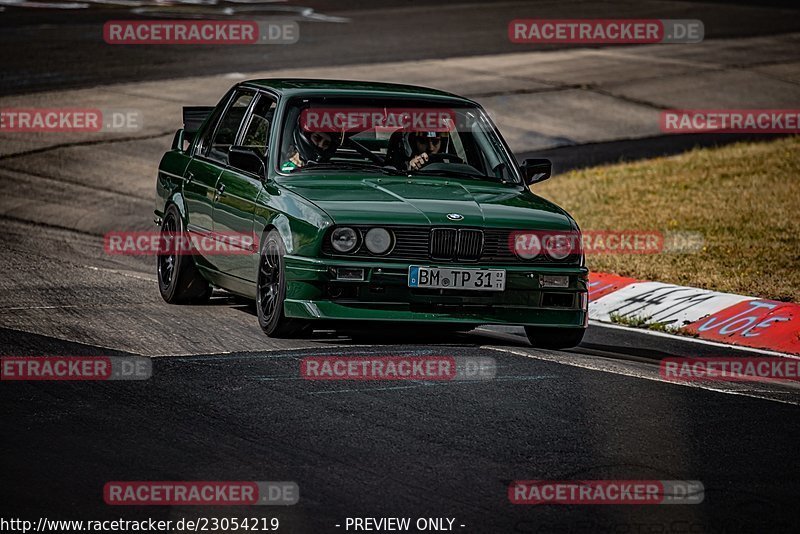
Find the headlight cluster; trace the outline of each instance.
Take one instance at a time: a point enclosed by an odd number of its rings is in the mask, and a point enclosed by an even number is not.
[[[367,248],[371,253],[378,255],[384,254],[390,250],[393,240],[391,233],[387,230],[383,228],[371,228],[366,234],[364,241]]]
[[[334,229],[330,236],[331,244],[335,251],[341,253],[351,253],[358,249],[361,239],[369,252],[376,255],[383,255],[387,253],[392,249],[394,242],[394,237],[391,231],[383,228],[378,227],[369,229],[363,237],[358,230],[350,227],[339,227]]]
[[[546,254],[555,260],[562,260],[578,250],[573,236],[563,235],[552,235],[544,239],[544,246]]]
[[[576,233],[561,234],[545,232],[519,232],[514,237],[514,251],[517,256],[524,260],[531,260],[543,253],[551,259],[558,261],[565,260],[568,256],[582,253],[581,252],[580,234]]]
[[[341,227],[334,230],[331,235],[331,243],[333,247],[337,252],[348,253],[354,250],[358,244],[358,233],[353,228],[345,227]]]

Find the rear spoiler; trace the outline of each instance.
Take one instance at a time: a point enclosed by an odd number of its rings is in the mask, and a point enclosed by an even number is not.
[[[183,108],[183,128],[177,131],[173,139],[172,148],[175,150],[185,151],[185,143],[191,143],[195,136],[206,119],[215,108],[212,106],[188,106]]]
[[[183,108],[183,127],[185,134],[189,137],[193,136],[199,129],[203,123],[210,114],[214,110],[214,106],[188,106]]]

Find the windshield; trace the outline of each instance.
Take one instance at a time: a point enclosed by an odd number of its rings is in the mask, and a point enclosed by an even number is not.
[[[293,98],[286,109],[277,171],[285,175],[300,175],[310,170],[342,171],[353,170],[390,174],[441,176],[519,184],[520,180],[512,160],[494,127],[481,109],[475,106],[455,107],[442,103],[419,100],[388,98]]]

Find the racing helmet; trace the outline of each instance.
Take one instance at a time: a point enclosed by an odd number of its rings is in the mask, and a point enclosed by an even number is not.
[[[299,123],[293,133],[293,138],[294,144],[302,160],[306,162],[322,163],[327,161],[334,155],[338,148],[340,143],[340,135],[336,132],[308,131]],[[319,136],[326,136],[330,137],[330,144],[325,148],[320,147],[314,140]]]
[[[448,131],[411,131],[408,136],[408,140],[411,148],[416,148],[416,142],[426,142],[430,139],[435,138],[439,138],[441,141],[441,146],[437,153],[447,153],[449,146],[449,142],[450,136]]]

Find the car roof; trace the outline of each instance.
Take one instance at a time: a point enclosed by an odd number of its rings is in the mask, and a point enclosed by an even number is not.
[[[286,78],[278,79],[258,79],[242,82],[238,85],[270,90],[285,96],[370,96],[428,98],[438,100],[458,101],[463,104],[477,104],[471,100],[448,92],[419,86],[379,82],[346,80]]]

